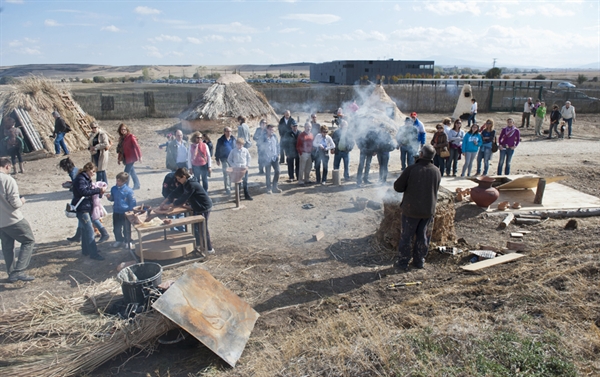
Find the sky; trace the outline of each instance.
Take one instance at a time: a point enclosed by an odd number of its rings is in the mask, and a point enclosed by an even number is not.
[[[197,65],[278,64],[300,62],[322,62],[336,60],[433,60],[439,65],[469,63],[491,68],[494,57],[498,67],[574,68],[591,64],[600,66],[600,0],[520,1],[361,1],[343,0],[316,1],[300,0],[276,1],[181,0],[177,1],[84,0],[58,1],[32,0],[0,0],[0,66],[71,63],[115,65]]]

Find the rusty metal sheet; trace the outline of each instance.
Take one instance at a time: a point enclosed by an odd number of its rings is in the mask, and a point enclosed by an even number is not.
[[[259,314],[235,294],[226,288],[208,272],[199,266],[193,266],[164,293],[153,305],[155,309],[187,331],[229,364],[233,367],[241,356]]]

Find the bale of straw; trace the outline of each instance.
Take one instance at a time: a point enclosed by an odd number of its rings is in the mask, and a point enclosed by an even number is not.
[[[401,233],[401,220],[402,210],[400,206],[402,198],[402,194],[396,192],[390,188],[383,199],[384,215],[379,228],[376,233],[377,240],[385,246],[393,249],[397,248]],[[455,226],[454,228],[455,211],[453,194],[441,186],[439,191],[431,241],[442,245],[456,239]]]

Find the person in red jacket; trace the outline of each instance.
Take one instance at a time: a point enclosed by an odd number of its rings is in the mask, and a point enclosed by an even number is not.
[[[311,132],[312,128],[311,123],[306,122],[304,126],[304,132],[300,133],[297,138],[296,147],[299,157],[299,168],[298,183],[302,186],[309,183],[309,179],[310,173],[312,166],[312,160],[311,156],[313,145],[314,138]]]
[[[142,156],[140,148],[136,138],[124,123],[121,123],[118,128],[119,140],[117,148],[118,158],[118,162],[119,164],[123,163],[125,166],[124,171],[129,174],[130,177],[133,181],[133,190],[140,190],[140,183],[134,168],[134,163],[138,161],[142,163]],[[129,179],[126,184],[129,185]]]

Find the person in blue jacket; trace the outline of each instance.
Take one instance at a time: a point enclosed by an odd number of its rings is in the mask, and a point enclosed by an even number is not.
[[[101,197],[105,192],[106,188],[93,188],[92,176],[95,172],[96,167],[92,162],[88,162],[80,169],[73,182],[72,188],[73,192],[73,198],[71,202],[72,206],[77,206],[76,212],[79,223],[78,227],[81,228],[81,232],[82,238],[81,243],[83,255],[95,260],[105,260],[98,252],[91,218],[91,214],[93,207],[92,196],[97,194]]]
[[[127,219],[125,213],[133,210],[137,203],[132,189],[127,184],[130,175],[124,171],[116,175],[116,185],[111,188],[110,194],[107,194],[107,199],[113,202],[113,230],[116,242],[111,245],[116,248],[123,246],[129,250],[131,247],[131,224]]]
[[[222,166],[223,177],[226,194],[229,195],[231,194],[231,182],[229,174],[226,169],[229,167],[228,158],[229,154],[236,146],[236,138],[232,136],[232,129],[229,127],[225,127],[222,135],[217,141],[216,149],[215,154],[215,159],[218,166]]]
[[[421,147],[426,143],[426,134],[425,130],[424,125],[417,117],[419,115],[415,112],[413,112],[409,115],[413,122],[413,125],[417,128],[418,134],[418,140]]]
[[[477,156],[479,149],[483,145],[483,140],[479,132],[479,128],[477,124],[473,123],[471,126],[470,131],[466,133],[463,139],[462,147],[463,155],[465,156],[465,160],[462,171],[461,177],[465,177],[465,172],[469,177],[471,172],[473,163]]]

